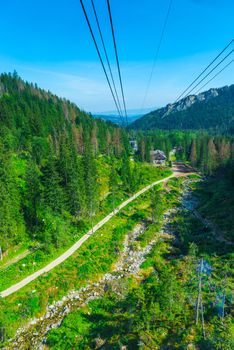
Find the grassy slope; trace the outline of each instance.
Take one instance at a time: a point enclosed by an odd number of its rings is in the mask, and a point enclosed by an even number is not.
[[[121,213],[110,221],[85,243],[75,254],[62,264],[47,274],[39,278],[18,292],[5,299],[0,300],[0,324],[3,324],[7,329],[8,336],[12,336],[17,328],[26,323],[29,318],[41,316],[45,309],[46,305],[56,299],[60,298],[70,290],[76,288],[86,285],[89,280],[95,280],[100,276],[109,270],[112,264],[116,259],[118,249],[121,249],[121,243],[125,235],[138,219],[134,215],[137,209],[134,209],[136,203],[132,203]],[[27,275],[36,268],[37,270],[40,264],[33,265],[34,257],[31,255],[7,269],[7,273],[1,274],[4,278],[1,285],[6,286],[12,284],[12,280],[21,279],[25,276],[22,272],[22,264],[26,259],[29,270],[25,270]],[[167,169],[162,169],[146,165],[142,165],[142,182],[139,189],[154,181],[160,179],[169,175],[171,171]],[[107,186],[108,165],[103,166],[99,166],[99,171],[104,168],[103,187]],[[42,258],[42,264],[45,265],[45,260]],[[101,216],[106,215],[106,212],[102,212]],[[125,198],[123,193],[121,199]]]
[[[216,241],[214,236],[208,232],[204,232],[204,228],[189,212],[181,211],[174,218],[173,224],[177,239],[173,242],[165,240],[159,241],[142,266],[141,279],[132,278],[121,282],[126,289],[122,299],[110,289],[103,298],[90,302],[87,306],[68,315],[64,320],[60,328],[50,331],[48,338],[48,343],[52,349],[83,349],[94,348],[98,341],[104,341],[103,349],[119,349],[119,344],[126,345],[130,349],[159,349],[232,350],[234,345],[234,326],[231,320],[232,312],[231,292],[233,288],[232,255],[228,252],[228,248]],[[194,307],[197,296],[198,279],[197,272],[197,266],[202,256],[212,267],[212,275],[203,277],[203,301],[205,308],[205,322],[206,340],[202,335],[201,322],[196,326],[194,316]],[[224,289],[224,277],[226,296],[225,320],[221,320],[218,316],[218,306],[215,299]],[[170,207],[180,186],[173,179],[170,184],[171,192],[164,195],[164,206]],[[149,232],[155,234],[155,228],[151,225],[142,238],[143,242],[147,243]]]
[[[16,263],[2,269],[0,264],[0,277],[1,281],[0,286],[0,291],[3,290],[12,285],[12,281],[16,283],[37,270],[41,268],[61,254],[84,234],[90,229],[90,220],[87,220],[82,227],[73,230],[69,240],[65,241],[63,246],[46,253],[42,249],[38,249]],[[97,166],[99,175],[99,179],[100,196],[103,200],[99,211],[94,219],[94,223],[98,222],[110,212],[110,204],[107,197],[109,190],[108,182],[109,182],[110,165],[108,160],[101,156],[97,161]],[[167,176],[170,174],[170,170],[164,169],[154,168],[146,164],[139,164],[142,182],[138,185],[140,189],[156,180]],[[14,247],[7,258],[2,261],[2,265],[7,263],[7,261],[20,251],[12,252],[16,249]],[[116,203],[119,203],[127,198],[125,193],[120,192]],[[31,247],[35,245],[33,241],[28,241],[28,247]],[[28,248],[23,242],[24,249]]]
[[[72,313],[66,318],[60,328],[50,332],[49,339],[49,343],[53,349],[69,349],[76,347],[81,349],[94,347],[93,340],[99,333],[108,337],[108,332],[112,332],[111,327],[105,326],[105,318],[111,318],[110,323],[115,325],[116,338],[116,342],[111,343],[107,349],[118,348],[117,342],[120,340],[119,332],[123,331],[121,328],[120,314],[121,302],[116,295],[109,290],[104,298],[92,302],[87,306],[80,310]],[[183,179],[173,179],[169,181],[170,194],[161,186],[162,200],[157,222],[153,224],[151,221],[148,221],[148,226],[146,231],[139,238],[137,244],[143,247],[147,245],[155,236],[159,231],[163,221],[163,212],[169,208],[177,205],[178,201],[178,196],[180,192],[180,185]],[[143,265],[142,276],[147,277],[152,271],[152,259],[163,262],[161,255],[167,253],[167,248],[163,241],[159,240],[154,249],[147,260]],[[148,193],[142,200],[137,203],[138,211],[138,215],[141,214],[141,221],[143,218],[150,220],[151,215],[150,204],[150,197]],[[136,294],[139,287],[139,279],[129,278],[119,282],[127,288],[127,293],[133,290],[133,293]],[[113,310],[119,309],[114,317]],[[123,315],[124,320],[127,315]]]

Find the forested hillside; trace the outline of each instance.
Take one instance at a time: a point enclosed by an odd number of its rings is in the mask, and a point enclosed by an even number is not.
[[[142,265],[138,274],[115,280],[106,281],[105,292],[95,299],[73,308],[73,311],[66,316],[60,326],[49,331],[46,344],[51,349],[119,349],[120,347],[130,349],[147,349],[168,350],[172,349],[211,350],[232,350],[234,345],[233,312],[233,235],[231,240],[230,234],[232,230],[229,204],[233,209],[233,186],[227,191],[230,182],[225,175],[221,178],[217,174],[208,188],[206,180],[201,187],[200,181],[193,176],[184,182],[180,179],[171,179],[166,186],[157,191],[157,205],[152,206],[155,193],[149,198],[144,198],[144,206],[139,204],[146,226],[131,246],[131,257],[140,252],[153,237],[156,241],[155,245]],[[194,207],[195,199],[190,191],[196,186],[200,195],[199,211],[202,204],[207,206],[206,214],[211,214],[212,220],[222,217],[226,230],[225,235],[219,235],[194,215]],[[156,212],[156,218],[152,220],[152,211]],[[225,216],[229,219],[225,225]],[[215,183],[219,188],[215,191]],[[220,191],[220,185],[224,191]],[[164,221],[164,227],[160,226]]]
[[[190,131],[182,132],[184,131],[172,131],[157,130],[153,131],[143,131],[145,132],[138,131],[134,133],[136,139],[138,143],[138,150],[136,154],[136,158],[141,161],[146,161],[150,162],[150,149],[159,149],[164,151],[168,160],[175,160],[184,162],[188,162],[194,167],[206,174],[211,175],[218,167],[227,165],[234,157],[234,140],[232,136],[212,135],[206,132]],[[170,151],[174,148],[175,154]]]
[[[147,130],[156,129],[171,130],[175,129],[180,130],[207,130],[218,133],[223,133],[234,134],[234,85],[230,86],[217,89],[212,89],[204,93],[189,96],[173,104],[170,104],[165,107],[149,113],[132,123],[128,128],[135,129]]]
[[[31,240],[39,242],[49,249],[50,244],[58,246],[62,245],[68,238],[73,236],[75,228],[82,224],[83,219],[94,215],[98,211],[103,195],[100,183],[102,177],[98,167],[105,168],[105,161],[99,157],[106,157],[118,159],[124,151],[128,152],[128,140],[124,131],[107,123],[98,120],[94,121],[91,117],[71,103],[39,88],[35,85],[26,83],[15,74],[1,74],[0,80],[0,222],[1,249],[3,253],[11,246],[23,241]]]
[[[86,233],[95,224],[108,214],[131,194],[155,181],[171,174],[169,169],[153,168],[146,164],[131,159],[129,141],[126,131],[110,123],[94,119],[71,103],[24,81],[15,73],[0,75],[0,230],[0,292],[23,279],[55,259]],[[72,288],[76,288],[110,269],[121,248],[121,243],[129,224],[126,216],[123,222],[116,219],[106,227],[101,235],[92,239],[64,263],[48,275],[43,275],[21,291],[7,298],[0,298],[0,344],[14,335],[16,330],[27,323],[30,318],[39,316],[45,311],[48,304],[69,292]],[[115,225],[119,225],[120,235],[115,236]]]
[[[31,348],[36,349],[45,325],[46,333],[49,329],[45,322],[56,323],[66,309],[63,303],[71,291],[83,291],[87,300],[86,306],[77,299],[60,328],[48,333],[47,346],[56,349],[81,347],[94,348],[102,344],[104,349],[119,348],[119,344],[126,344],[130,348],[141,348],[150,343],[154,349],[182,348],[193,343],[196,349],[202,350],[223,341],[228,350],[232,349],[231,329],[232,304],[230,291],[232,287],[230,250],[233,242],[233,192],[234,144],[232,136],[214,135],[204,131],[132,131],[129,136],[127,131],[107,122],[96,120],[71,103],[22,80],[14,73],[0,75],[0,244],[2,259],[0,263],[0,292],[20,281],[56,258],[132,193],[156,180],[168,176],[172,171],[168,168],[149,166],[151,149],[160,149],[166,153],[169,165],[174,159],[191,165],[210,178],[204,182],[197,181],[197,175],[188,179],[171,179],[168,183],[151,190],[121,211],[63,263],[6,298],[0,298],[0,346],[14,336],[17,329],[24,327],[30,319],[43,317],[41,326],[35,325],[37,331],[28,334],[25,327],[22,349]],[[203,291],[205,307],[204,316],[208,339],[204,338],[200,324],[194,323],[194,306],[196,302],[197,272],[201,259],[205,259],[215,271],[211,277],[211,284],[216,286],[217,291],[209,287]],[[186,196],[186,187],[194,181],[189,191],[194,190],[199,199],[198,211],[219,227],[221,237],[217,236],[192,215],[183,211],[180,203]],[[209,302],[222,292],[222,277],[227,280],[225,315],[221,320],[217,319],[218,304]],[[54,306],[56,300],[61,308],[55,318],[43,319]],[[130,149],[129,137],[137,141],[138,149],[135,153]],[[91,291],[91,296],[99,296],[98,300],[91,302],[85,288],[98,288]],[[113,272],[114,267],[123,262],[123,270]],[[113,273],[118,275],[117,285],[110,279]],[[102,290],[100,277],[107,276]],[[224,244],[219,243],[222,237]],[[223,347],[213,347],[218,350]]]

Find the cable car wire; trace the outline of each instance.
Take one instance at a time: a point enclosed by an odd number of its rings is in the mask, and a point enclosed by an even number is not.
[[[208,64],[208,65],[198,76],[183,92],[179,95],[175,101],[176,103],[180,98],[181,100],[181,98],[190,88],[211,66],[227,49],[233,42],[234,40],[233,38],[224,49],[212,60],[210,64]]]
[[[119,109],[118,104],[115,97],[110,81],[104,64],[100,51],[91,26],[86,10],[84,5],[83,0],[80,0],[80,3],[89,28],[97,53],[103,69],[109,87],[117,110],[120,117],[121,117],[121,113]]]
[[[125,98],[124,93],[123,87],[121,74],[119,60],[117,46],[115,36],[113,21],[112,16],[110,4],[109,0],[107,0],[108,13],[109,15],[110,22],[112,34],[114,46],[116,59],[118,71],[118,74],[120,83],[121,91],[123,102],[124,109],[126,121],[127,126],[128,124],[128,118],[127,114]]]
[[[121,112],[122,118],[123,116],[121,105],[119,99],[119,98],[116,87],[114,79],[113,74],[108,56],[105,43],[104,40],[97,13],[93,0],[91,0],[93,10],[96,21],[96,22],[100,36],[102,44],[106,59],[110,75],[113,86],[115,92],[115,96],[118,103],[119,109]]]
[[[197,86],[199,86],[212,72],[223,62],[234,52],[234,49],[232,50],[217,64],[216,64],[214,68],[205,75],[205,77],[204,77],[190,90],[184,98],[186,98],[189,94],[190,96],[191,92],[195,90]]]
[[[220,74],[234,62],[234,59],[232,60],[226,65],[216,74],[207,82],[200,88],[194,93],[197,94],[206,86],[214,79]]]
[[[233,53],[234,49],[232,49],[227,55],[206,74],[205,77],[202,78],[183,98],[185,98],[195,89],[220,65],[223,62]],[[198,80],[199,78],[217,59],[232,43],[234,40],[233,38],[230,42],[220,53],[205,69],[202,73],[200,73],[198,77],[194,80],[193,84],[190,84],[190,88],[194,83],[194,82]],[[161,118],[162,119],[166,117],[166,116],[170,114],[170,111],[165,112]],[[177,99],[172,105],[176,103],[179,100]],[[186,92],[188,89],[187,87]]]

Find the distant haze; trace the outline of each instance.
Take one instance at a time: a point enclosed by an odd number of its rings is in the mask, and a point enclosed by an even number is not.
[[[131,109],[127,110],[128,117],[129,116],[138,116],[143,115],[152,111],[156,110],[161,107],[148,107],[150,108],[138,109]],[[92,114],[97,115],[109,115],[118,116],[115,109],[115,111],[111,111],[95,112],[97,113],[93,112]]]

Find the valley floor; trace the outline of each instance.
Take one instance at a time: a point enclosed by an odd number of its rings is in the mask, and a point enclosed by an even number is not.
[[[122,203],[103,219],[99,222],[90,230],[84,235],[71,247],[60,256],[41,269],[30,275],[18,283],[0,292],[0,297],[6,297],[19,290],[43,274],[48,272],[63,262],[67,259],[92,235],[104,225],[115,215],[123,208],[133,201],[139,196],[143,194],[154,186],[163,183],[167,182],[171,177],[179,177],[184,176],[189,174],[191,170],[183,165],[184,164],[175,163],[173,167],[173,174],[161,180],[156,181],[150,185],[147,186],[138,192]],[[14,262],[20,261],[20,257],[16,258]],[[29,250],[24,256],[23,257],[29,254]]]
[[[120,271],[115,282],[115,271],[105,276],[103,289],[101,293],[96,293],[96,285],[87,298],[81,305],[74,301],[75,307],[70,306],[62,323],[50,325],[47,330],[51,328],[46,336],[36,345],[43,349],[48,347],[52,349],[124,349],[161,349],[169,350],[173,349],[212,350],[220,349],[231,350],[234,344],[232,297],[233,284],[232,263],[232,258],[228,251],[232,251],[230,244],[221,246],[215,231],[194,214],[197,201],[193,194],[193,189],[196,179],[189,178],[182,182],[182,189],[179,204],[164,212],[162,229],[156,230],[144,249],[139,248],[131,239],[136,242],[140,239],[144,240],[144,236],[148,229],[143,226],[138,226],[128,234],[125,243],[126,258],[123,253],[127,267],[124,271],[130,271],[131,276]],[[131,263],[134,259],[134,255],[139,255],[145,248],[147,253],[139,268],[131,270]],[[173,190],[169,181],[169,194]]]
[[[95,283],[82,288],[77,292],[72,292],[66,297],[52,305],[48,308],[45,316],[36,321],[31,322],[29,326],[34,328],[35,324],[37,329],[35,337],[30,336],[30,344],[34,344],[32,348],[37,348],[38,346],[37,342],[40,334],[42,335],[52,328],[56,325],[60,324],[65,315],[74,307],[74,301],[77,308],[77,304],[82,305],[102,294],[105,290],[105,284],[114,280],[118,280],[127,276],[137,273],[146,256],[151,250],[160,237],[160,235],[154,238],[143,248],[134,252],[133,246],[139,235],[148,230],[145,226],[145,224],[140,221],[133,230],[125,236],[124,247],[124,251],[120,255],[118,261],[115,265],[115,269],[111,273],[107,273],[102,279]],[[17,343],[15,344],[16,348],[24,348],[25,344],[27,344],[25,337],[27,337],[29,329],[20,336],[20,330],[17,336]],[[177,166],[173,175],[165,179],[157,181],[154,185],[162,184],[168,181],[172,176],[177,176]],[[136,195],[130,198],[130,202],[148,190],[151,185],[142,190]],[[179,176],[187,174],[187,170],[185,167],[182,172],[179,173]],[[117,209],[119,210],[127,204],[122,203],[121,208]],[[38,328],[38,322],[42,325]],[[30,331],[32,335],[36,332]],[[115,215],[118,214],[116,210]],[[21,344],[19,343],[22,338]]]
[[[231,330],[230,321],[230,291],[233,281],[230,274],[230,258],[224,247],[218,248],[220,241],[211,227],[204,225],[204,218],[199,217],[192,194],[193,187],[197,180],[197,176],[183,179],[184,175],[191,175],[188,170],[176,164],[174,168],[174,176],[158,181],[154,184],[160,187],[163,205],[156,223],[152,223],[150,216],[150,197],[145,188],[131,199],[123,213],[114,213],[117,220],[108,224],[106,229],[113,232],[112,239],[120,239],[121,244],[115,246],[116,259],[105,274],[92,280],[86,279],[86,283],[80,284],[80,288],[73,289],[65,296],[47,305],[46,313],[31,321],[28,326],[17,330],[17,336],[4,348],[17,350],[50,348],[55,349],[119,349],[120,343],[128,349],[192,349],[196,350],[213,349],[231,350],[232,341],[223,335],[222,329]],[[198,272],[202,258],[215,274],[220,273],[220,277],[204,274],[204,288],[203,295],[205,307],[205,337],[200,314],[196,325],[194,314],[197,300]],[[220,283],[226,273],[226,295],[225,317],[220,315],[220,303],[224,292]],[[105,242],[106,231],[100,228],[99,234]],[[218,346],[218,341],[226,344],[224,348]],[[211,246],[219,256],[213,255]],[[140,306],[145,298],[146,306]],[[121,236],[117,233],[121,228]],[[215,303],[214,298],[220,298]],[[213,285],[211,289],[206,285]],[[112,240],[108,244],[113,245]],[[212,306],[208,304],[212,301]]]

